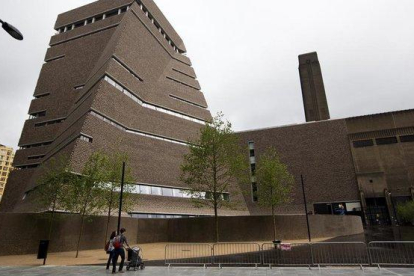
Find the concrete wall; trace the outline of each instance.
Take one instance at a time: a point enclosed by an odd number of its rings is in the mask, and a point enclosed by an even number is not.
[[[29,254],[37,253],[40,239],[48,239],[50,214],[28,214],[6,213],[0,213],[0,234],[1,240],[0,255]],[[56,216],[54,221],[49,250],[49,252],[71,251],[76,250],[76,245],[81,222],[80,216],[74,215],[61,214]],[[106,224],[106,217],[92,217],[85,221],[83,234],[80,245],[80,250],[104,248]],[[122,227],[126,228],[129,242],[132,243],[137,243],[138,220],[130,218],[122,218]],[[110,223],[110,232],[116,229],[117,221],[117,217],[112,217]]]
[[[219,230],[220,242],[253,241],[268,241],[273,240],[273,222],[271,216],[247,216],[243,217],[219,217]],[[176,219],[169,221],[168,230],[170,242],[215,242],[214,222],[214,218],[207,217],[205,218],[183,219]],[[360,217],[349,216],[314,215],[310,217],[311,238],[316,238],[333,237],[359,234],[363,232],[362,223]],[[292,239],[307,239],[307,234],[306,219],[304,215],[282,215],[276,217],[277,239],[281,240]]]
[[[214,218],[209,216],[204,218],[162,219],[144,219],[122,218],[122,227],[127,228],[127,237],[130,244],[162,242],[214,242]],[[0,234],[2,246],[0,246],[0,255],[33,254],[37,252],[39,241],[48,237],[49,221],[49,215],[41,214],[30,214],[0,213]],[[224,242],[247,241],[269,241],[273,239],[272,217],[268,216],[242,216],[238,217],[219,217],[220,231],[220,241]],[[333,237],[358,234],[363,232],[362,223],[360,217],[346,216],[314,215],[310,218],[312,238]],[[79,215],[57,215],[54,222],[50,245],[50,252],[69,251],[75,250],[81,220]],[[104,247],[106,224],[106,217],[93,217],[85,222],[84,234],[81,240],[81,249],[99,249]],[[277,216],[278,239],[307,239],[307,234],[305,217],[299,215],[291,216]],[[111,217],[109,232],[113,231],[117,224],[117,217]]]

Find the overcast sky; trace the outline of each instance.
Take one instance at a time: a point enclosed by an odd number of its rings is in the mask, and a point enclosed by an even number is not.
[[[305,122],[298,71],[297,55],[317,50],[321,65],[331,117],[338,118],[397,110],[414,108],[414,1],[349,0],[343,1],[321,0],[291,0],[287,1],[263,0],[155,0],[165,15],[183,39],[212,113],[222,111],[233,124],[235,131]],[[32,97],[50,38],[54,33],[53,26],[58,14],[94,1],[88,0],[1,0],[0,19],[7,21],[19,28],[25,36],[24,42],[15,41],[0,28],[0,143],[16,148]]]

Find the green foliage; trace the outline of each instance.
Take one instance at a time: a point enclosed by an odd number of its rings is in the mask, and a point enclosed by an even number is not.
[[[100,152],[95,152],[89,158],[84,166],[81,174],[75,174],[72,170],[68,157],[52,158],[43,166],[42,176],[39,180],[35,192],[40,203],[52,210],[50,226],[49,237],[51,232],[54,212],[58,209],[65,210],[74,213],[79,213],[81,217],[81,226],[78,239],[78,249],[82,233],[85,219],[92,215],[100,214],[104,211],[108,211],[108,223],[111,212],[117,209],[119,205],[119,201],[122,171],[122,163],[127,162],[128,158],[126,154],[120,153],[114,153],[110,155]],[[130,193],[132,186],[127,184],[135,182],[131,174],[131,170],[128,166],[125,171],[125,181],[123,199],[123,211],[129,211],[133,204],[132,197]]]
[[[290,174],[286,165],[280,160],[276,150],[273,148],[269,148],[258,160],[256,168],[256,179],[258,187],[257,195],[259,204],[265,207],[275,207],[282,204],[288,203],[290,200],[290,195],[294,181],[294,177]]]
[[[184,155],[184,161],[181,167],[182,173],[180,179],[191,188],[190,193],[196,205],[208,205],[214,208],[217,225],[217,210],[223,206],[230,204],[222,196],[222,192],[228,192],[231,188],[231,184],[248,179],[248,165],[245,151],[241,148],[237,137],[233,132],[231,128],[231,123],[227,121],[223,122],[223,114],[219,112],[212,122],[201,129],[199,138],[194,141],[190,141],[191,145],[189,149],[191,153]],[[216,226],[216,236],[218,240],[218,230]],[[205,200],[204,195],[207,195]]]
[[[124,179],[124,188],[122,212],[123,211],[127,212],[130,211],[133,205],[133,199],[131,195],[132,190],[135,185],[135,180],[132,174],[130,166],[129,168],[128,154],[115,152],[108,156],[107,160],[103,167],[103,174],[107,174],[104,176],[106,185],[104,186],[104,190],[105,206],[104,208],[110,212],[115,210],[118,208],[119,204],[120,191],[121,187],[122,169],[123,162],[127,163],[126,164]]]
[[[414,224],[414,201],[412,200],[411,200],[404,203],[400,204],[397,205],[397,212],[399,217],[405,221],[409,223]]]
[[[65,205],[63,204],[66,200],[69,191],[74,181],[76,181],[76,177],[72,174],[72,170],[69,163],[69,159],[65,156],[61,156],[57,158],[52,158],[42,165],[41,170],[41,176],[37,182],[37,186],[34,193],[38,201],[42,206],[47,208],[53,212],[57,209],[65,209]]]
[[[99,213],[102,209],[104,205],[104,193],[106,186],[106,177],[107,173],[104,168],[108,160],[107,156],[100,152],[95,152],[88,159],[80,176],[79,174],[68,192],[68,195],[65,201],[68,210],[74,213],[79,213],[82,217],[86,215],[91,215]]]
[[[271,208],[273,221],[274,233],[274,240],[276,240],[277,233],[276,232],[276,228],[275,207],[282,204],[290,202],[290,195],[294,181],[294,177],[289,172],[286,165],[280,160],[276,150],[273,148],[269,148],[258,160],[256,170],[257,193],[259,205]]]

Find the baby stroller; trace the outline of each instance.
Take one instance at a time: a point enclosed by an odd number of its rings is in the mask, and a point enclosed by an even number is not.
[[[128,248],[128,257],[126,266],[126,270],[128,270],[129,271],[132,267],[134,271],[138,268],[143,269],[145,268],[145,264],[143,263],[142,254],[142,250],[138,247]]]

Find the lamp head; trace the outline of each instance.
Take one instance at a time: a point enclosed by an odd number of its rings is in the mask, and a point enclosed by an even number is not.
[[[14,38],[18,40],[23,40],[23,36],[21,32],[16,28],[10,24],[6,22],[4,22],[0,20],[1,25],[2,23],[2,28],[7,32]]]

